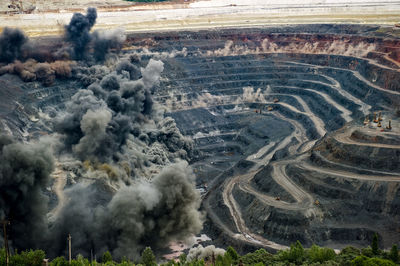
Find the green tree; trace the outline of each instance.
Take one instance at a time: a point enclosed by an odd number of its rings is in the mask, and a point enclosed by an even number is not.
[[[143,252],[141,258],[141,263],[145,265],[146,266],[152,266],[157,265],[155,256],[154,255],[150,247],[146,247]]]
[[[44,258],[45,258],[45,252],[42,250],[32,250],[28,251],[24,251],[19,254],[17,253],[10,258],[10,266],[18,266],[22,265],[29,266],[41,266]]]
[[[83,255],[79,254],[76,259],[76,260],[80,265],[85,266],[90,266],[90,263],[88,259],[83,257]]]
[[[369,258],[365,256],[361,255],[352,260],[351,263],[352,266],[395,266],[395,265],[392,261],[374,257],[375,258]]]
[[[187,261],[187,255],[184,253],[182,253],[179,257],[179,261],[182,265],[186,263],[185,262]]]
[[[225,253],[224,256],[219,255],[217,256],[215,265],[218,266],[231,266],[232,264],[232,259],[229,254]]]
[[[117,265],[120,266],[132,266],[133,264],[131,262],[127,261],[123,261],[119,264]]]
[[[313,262],[317,262],[321,263],[326,261],[333,260],[336,256],[336,255],[333,249],[320,247],[316,245],[312,245],[312,246],[308,251],[309,257],[312,263]]]
[[[378,255],[379,253],[378,240],[378,236],[376,232],[373,237],[372,243],[371,245],[372,251],[374,255]]]
[[[389,257],[393,262],[398,263],[399,263],[399,255],[398,248],[396,244],[394,244],[391,249],[389,255]]]
[[[361,254],[359,249],[356,248],[351,246],[348,246],[341,250],[341,251],[337,257],[336,256],[336,261],[339,262],[340,265],[346,266],[351,265],[351,261]]]
[[[238,253],[236,251],[232,246],[229,246],[226,251],[226,255],[229,255],[233,261],[236,261],[239,257]]]
[[[281,261],[285,261],[297,264],[301,264],[305,259],[305,252],[303,247],[299,241],[295,242],[297,243],[291,245],[290,249],[282,251],[278,254],[278,256]]]
[[[366,248],[362,248],[361,250],[361,254],[367,257],[373,257],[374,255],[372,248],[369,246]]]
[[[69,264],[67,260],[63,257],[58,257],[54,259],[50,262],[50,266],[68,266]]]
[[[0,265],[6,265],[6,255],[5,248],[1,248],[0,251]]]
[[[103,253],[101,261],[103,262],[101,263],[106,263],[110,261],[112,261],[112,256],[110,252],[109,251],[105,251],[107,252]]]
[[[239,264],[249,265],[253,265],[260,262],[264,263],[266,265],[271,265],[271,260],[272,262],[273,258],[272,254],[271,254],[264,249],[260,249],[252,253],[249,253],[239,258]]]

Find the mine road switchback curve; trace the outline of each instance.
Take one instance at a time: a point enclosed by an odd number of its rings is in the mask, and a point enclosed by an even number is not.
[[[232,217],[237,230],[240,234],[240,238],[252,243],[277,250],[284,249],[288,246],[278,244],[266,239],[265,238],[250,231],[245,224],[240,209],[233,196],[232,191],[237,184],[238,188],[257,197],[268,205],[279,208],[291,210],[299,210],[304,212],[306,217],[315,216],[320,215],[317,209],[314,205],[314,200],[312,196],[292,183],[286,174],[284,168],[289,161],[282,161],[277,164],[273,163],[274,168],[273,179],[286,190],[296,199],[297,203],[291,203],[283,201],[278,201],[274,198],[265,195],[256,190],[250,183],[253,178],[263,167],[269,163],[276,151],[283,149],[291,145],[291,141],[294,137],[300,141],[295,150],[296,150],[309,139],[305,136],[305,131],[299,123],[288,118],[289,123],[292,123],[295,129],[293,133],[286,137],[278,143],[272,142],[261,148],[258,152],[247,157],[247,160],[255,162],[255,164],[246,174],[232,177],[225,182],[223,193],[223,199],[224,203],[228,208]],[[263,155],[259,153],[264,153],[263,158],[259,159]],[[310,141],[311,145],[316,142]],[[279,113],[275,115],[282,117]]]
[[[353,173],[346,171],[328,169],[312,165],[306,162],[302,162],[302,163],[296,166],[305,170],[310,170],[315,172],[327,174],[346,178],[363,180],[372,181],[379,181],[396,182],[400,182],[400,174],[396,173],[395,173],[391,175],[367,175],[363,174]]]
[[[347,130],[339,133],[334,136],[334,137],[336,140],[342,143],[355,145],[362,146],[372,147],[381,148],[396,149],[400,149],[400,145],[387,144],[383,143],[379,143],[367,142],[369,143],[361,142],[357,141],[351,138],[350,139],[350,134],[349,130]],[[376,134],[377,134],[376,129],[372,132]],[[385,134],[389,134],[391,133],[385,132]]]

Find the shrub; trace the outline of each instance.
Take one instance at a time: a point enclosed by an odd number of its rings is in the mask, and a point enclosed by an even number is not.
[[[356,266],[395,266],[396,264],[389,260],[387,260],[379,258],[369,258],[365,256],[362,255],[357,257],[351,261],[351,265]]]
[[[63,257],[58,257],[54,259],[50,262],[50,266],[68,266],[69,264],[67,260]]]
[[[374,255],[372,248],[369,246],[366,248],[361,249],[361,254],[367,257],[373,257]]]
[[[0,265],[6,265],[6,255],[5,248],[1,248],[0,251]]]
[[[316,245],[312,245],[308,252],[311,262],[319,262],[321,263],[326,261],[333,260],[336,256],[336,255],[333,249],[320,247]]]
[[[285,261],[290,262],[297,264],[301,264],[305,259],[305,252],[303,247],[299,241],[295,242],[297,243],[291,245],[290,249],[282,251],[278,254],[278,256],[281,261]]]
[[[351,265],[351,261],[361,254],[360,250],[354,247],[350,246],[345,248],[344,248],[336,258],[336,262],[337,260],[340,264],[341,265],[346,266]]]
[[[42,250],[32,250],[28,251],[24,251],[19,254],[18,253],[10,257],[10,266],[18,266],[22,265],[31,266],[41,266],[44,258],[45,258],[45,252]]]
[[[249,253],[239,258],[239,260],[242,264],[247,265],[253,265],[260,262],[266,264],[268,266],[273,259],[273,256],[264,249],[260,249],[252,253]]]

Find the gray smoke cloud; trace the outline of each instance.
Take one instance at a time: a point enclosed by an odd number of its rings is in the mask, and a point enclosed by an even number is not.
[[[201,245],[196,246],[190,249],[188,254],[187,259],[190,263],[190,261],[205,259],[204,260],[208,261],[212,260],[213,255],[215,260],[219,254],[222,256],[225,254],[225,250],[220,248],[217,248],[213,245],[211,245],[204,247]]]
[[[159,153],[172,152],[176,158],[187,159],[193,148],[192,142],[181,135],[173,120],[169,118],[159,121],[155,121],[158,111],[153,109],[153,103],[150,90],[153,86],[157,85],[163,68],[163,62],[150,59],[146,67],[141,69],[142,78],[134,81],[114,72],[103,76],[101,80],[93,83],[85,90],[81,90],[72,97],[70,102],[66,103],[66,113],[59,118],[55,125],[55,130],[63,136],[66,149],[73,152],[80,160],[88,160],[102,162],[121,161],[128,139],[138,137],[148,145],[158,142],[162,143],[165,151]],[[142,125],[152,123],[153,127],[147,130]],[[156,145],[152,145],[153,153]],[[108,114],[105,120],[103,114]],[[172,158],[169,154],[165,157]],[[89,116],[88,112],[93,115]]]
[[[141,77],[141,73],[138,67],[137,67],[133,64],[127,60],[122,60],[117,64],[116,68],[116,72],[121,75],[126,73],[129,74],[129,79],[134,80],[136,80],[140,78]]]
[[[104,61],[110,49],[115,49],[118,51],[121,49],[123,44],[126,39],[126,37],[123,29],[118,28],[114,29],[105,31],[95,31],[92,36],[93,47],[94,53],[93,55],[96,61]]]
[[[81,120],[88,110],[95,110],[105,108],[107,107],[105,102],[101,100],[94,96],[93,92],[89,90],[80,90],[74,95],[72,97],[70,101],[66,103],[66,111],[65,115],[60,117],[58,121],[56,121],[55,126],[55,131],[64,134],[63,140],[67,149],[72,149],[72,145],[78,144],[80,140],[84,135],[81,128]]]
[[[22,46],[29,40],[22,31],[18,29],[14,29],[5,27],[0,36],[0,62],[10,63],[17,59],[19,59],[22,55]]]
[[[1,190],[0,199],[0,219],[9,219],[11,223],[9,232],[13,245],[21,249],[38,248],[42,244],[47,231],[47,224],[46,215],[48,211],[47,206],[48,199],[43,192],[50,180],[50,175],[53,170],[53,157],[47,145],[39,143],[22,144],[7,136],[0,135],[0,186]]]
[[[114,194],[100,180],[89,186],[78,184],[65,191],[69,201],[62,210],[60,215],[51,228],[50,232],[58,237],[54,239],[65,238],[69,232],[74,232],[73,250],[78,253],[89,255],[91,250],[100,254],[108,249],[117,259],[126,256],[137,259],[144,247],[150,245],[155,249],[163,246],[171,241],[184,239],[193,234],[198,234],[202,227],[203,216],[198,210],[200,203],[199,195],[195,189],[194,175],[185,161],[168,166],[150,182],[146,181],[139,181],[129,186],[124,186]],[[62,253],[66,246],[59,242],[52,245],[56,255]]]
[[[110,111],[106,109],[101,109],[96,111],[88,110],[85,115],[83,115],[81,122],[81,130],[84,136],[80,139],[78,144],[73,147],[74,152],[78,155],[78,157],[84,158],[86,154],[90,154],[93,156],[100,149],[100,145],[106,142],[107,135],[106,132],[107,127],[111,120],[112,115]]]
[[[106,237],[109,241],[107,248],[113,252],[116,256],[120,257],[126,254],[135,254],[137,258],[139,253],[145,246],[150,245],[154,247],[166,245],[169,241],[183,239],[189,235],[199,233],[202,227],[202,215],[197,211],[199,207],[199,195],[194,188],[195,188],[193,175],[185,163],[179,163],[166,168],[149,183],[143,183],[136,186],[132,186],[120,189],[108,205],[103,214],[105,221],[104,225],[109,228],[108,233]]]
[[[161,61],[150,59],[149,63],[148,64],[145,68],[141,68],[142,78],[143,83],[146,88],[151,88],[154,86],[159,84],[160,75],[164,68],[164,65],[162,61]]]

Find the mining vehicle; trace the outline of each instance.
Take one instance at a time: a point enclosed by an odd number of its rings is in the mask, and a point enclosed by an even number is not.
[[[369,116],[366,116],[364,121],[364,125],[365,125],[369,124],[370,120],[369,121]]]
[[[391,120],[389,120],[389,123],[387,127],[386,125],[386,129],[391,130],[392,128],[391,124]]]
[[[378,123],[378,120],[376,116],[376,112],[374,112],[373,121],[374,123]]]

